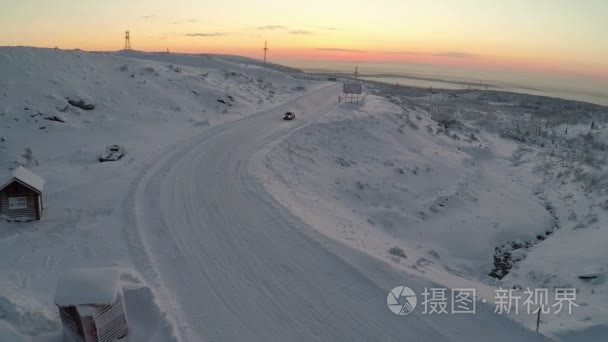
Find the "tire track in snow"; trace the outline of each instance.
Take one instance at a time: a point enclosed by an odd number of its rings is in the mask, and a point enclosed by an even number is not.
[[[367,257],[336,244],[326,244],[314,238],[311,230],[277,203],[249,173],[248,161],[263,147],[306,124],[306,120],[321,114],[335,102],[338,93],[327,88],[302,97],[284,106],[239,121],[208,129],[205,134],[180,148],[147,171],[136,186],[133,198],[136,228],[129,238],[136,250],[134,258],[144,276],[160,294],[161,299],[185,341],[469,341],[478,338],[500,341],[524,340],[543,340],[507,320],[488,316],[464,317],[427,317],[414,313],[406,318],[392,314],[386,307],[386,295],[391,286],[399,285],[408,277],[407,284],[428,285],[421,281],[392,271]],[[283,122],[280,118],[284,109],[293,107],[300,114],[294,123]]]
[[[187,322],[173,296],[163,283],[153,257],[153,253],[148,245],[145,228],[145,210],[144,206],[146,194],[154,184],[158,185],[171,165],[200,144],[240,122],[246,122],[251,120],[255,117],[279,110],[284,110],[298,99],[293,99],[277,107],[265,110],[255,115],[217,126],[207,128],[191,140],[184,142],[179,142],[165,149],[160,159],[146,165],[140,175],[136,177],[131,187],[130,194],[125,202],[124,208],[135,208],[125,214],[127,227],[124,231],[134,265],[138,271],[155,291],[163,310],[169,309],[168,315],[173,326],[178,328],[177,335],[184,341],[192,341],[199,340],[190,332],[190,327],[178,322]],[[319,93],[325,88],[312,91],[308,95]]]

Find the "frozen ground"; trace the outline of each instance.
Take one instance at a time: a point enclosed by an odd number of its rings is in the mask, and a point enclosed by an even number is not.
[[[58,274],[67,269],[100,266],[119,266],[131,328],[130,341],[339,341],[380,340],[473,341],[539,341],[545,338],[529,331],[534,317],[494,315],[492,306],[479,304],[477,315],[427,316],[416,312],[405,318],[393,315],[386,306],[386,294],[395,286],[408,285],[418,292],[429,286],[474,287],[488,300],[496,287],[570,285],[581,289],[580,305],[585,309],[572,316],[544,317],[541,332],[563,341],[603,338],[606,328],[606,285],[603,277],[583,283],[572,268],[606,267],[605,210],[602,206],[602,142],[605,123],[598,119],[593,138],[578,136],[586,130],[588,116],[577,117],[577,122],[550,122],[556,133],[567,126],[571,138],[560,148],[546,148],[557,140],[552,134],[523,132],[539,117],[538,109],[521,109],[524,97],[484,99],[481,94],[436,94],[431,97],[376,87],[360,106],[337,105],[338,87],[277,66],[265,70],[255,61],[233,56],[157,54],[135,52],[99,53],[23,48],[1,48],[0,57],[0,109],[0,178],[21,163],[45,178],[45,209],[42,222],[0,223],[0,341],[60,341],[59,314],[52,301]],[[117,162],[97,163],[97,156],[110,144],[124,145],[128,154]],[[501,280],[487,276],[507,253],[522,261],[506,262],[498,270]],[[295,110],[298,118],[292,123],[279,120],[285,109]],[[590,144],[584,157],[576,154],[579,144]],[[548,107],[565,105],[558,100],[547,100]],[[402,257],[386,252],[393,247],[400,248]],[[527,243],[516,253],[511,242]]]

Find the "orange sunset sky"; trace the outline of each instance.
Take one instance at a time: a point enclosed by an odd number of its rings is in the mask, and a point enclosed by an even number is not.
[[[184,0],[79,1],[67,0],[43,1],[26,0],[16,1],[0,0],[1,46],[20,45],[90,50],[122,50],[124,30],[130,30],[132,46],[136,50],[204,53],[229,53],[261,58],[264,41],[269,41],[269,60],[303,59],[363,61],[390,61],[503,69],[533,70],[559,74],[569,74],[608,80],[608,1],[598,0],[502,0],[441,0],[429,1],[407,0],[328,0],[286,1],[270,0],[252,1],[238,0],[216,1]]]

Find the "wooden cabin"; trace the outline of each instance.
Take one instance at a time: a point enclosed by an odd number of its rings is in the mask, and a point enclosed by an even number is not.
[[[39,176],[24,167],[20,166],[14,172],[10,180],[0,187],[0,215],[12,220],[26,221],[31,220],[40,220],[43,208],[42,194],[45,181]]]
[[[56,289],[55,303],[58,307],[63,327],[65,342],[111,342],[125,337],[128,332],[127,320],[123,297],[123,292],[120,283],[120,272],[114,268],[91,268],[89,269],[77,269],[66,272],[60,278]]]

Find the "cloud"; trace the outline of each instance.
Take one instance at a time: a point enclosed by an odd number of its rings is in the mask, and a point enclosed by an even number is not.
[[[256,29],[261,30],[286,30],[287,28],[287,27],[280,25],[267,25],[265,26],[261,26],[256,28]]]
[[[183,36],[190,37],[216,37],[229,35],[234,33],[228,32],[211,32],[207,33],[188,33]]]
[[[369,51],[352,49],[338,48],[317,48],[314,50],[321,51],[326,51],[343,52],[362,53],[368,52]]]
[[[293,30],[289,31],[290,34],[295,35],[316,35],[316,33],[310,31],[298,29],[297,30]]]
[[[196,19],[186,19],[184,20],[178,20],[169,22],[169,24],[177,25],[181,24],[190,23],[194,23],[199,21]]]
[[[335,27],[320,27],[320,29],[334,31],[338,29]]]
[[[412,51],[386,51],[388,52],[381,52],[383,53],[390,54],[394,54],[411,55],[421,55],[421,53]]]
[[[145,20],[152,19],[156,18],[158,16],[154,15],[143,15],[145,16],[140,16],[140,18]]]
[[[435,53],[432,55],[438,57],[457,58],[473,58],[477,57],[473,54],[468,53],[464,52],[444,52],[440,53]]]

